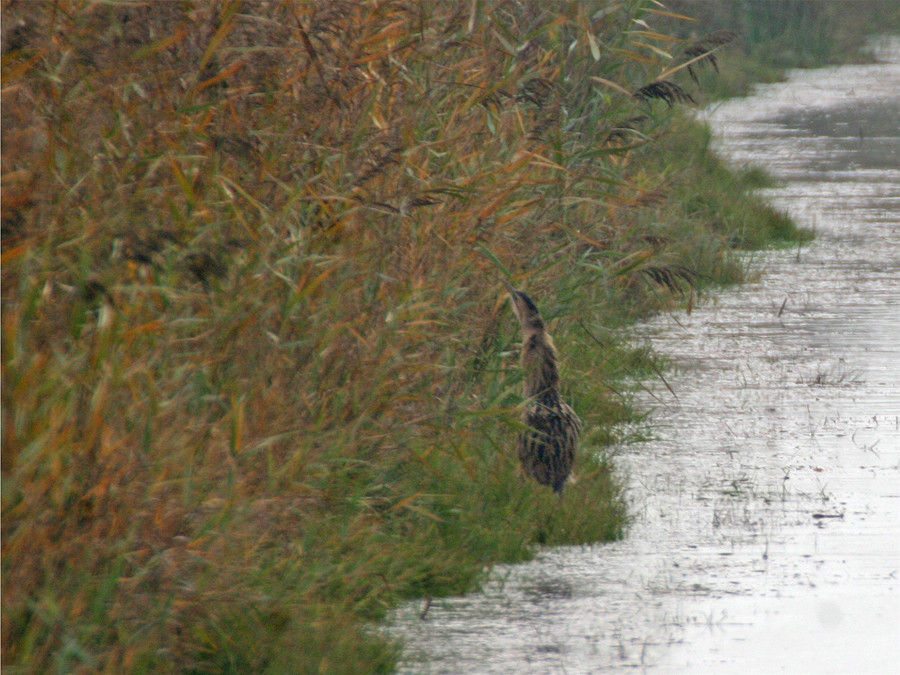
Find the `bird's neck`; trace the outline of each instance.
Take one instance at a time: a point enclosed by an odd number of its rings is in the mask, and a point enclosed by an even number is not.
[[[557,400],[559,391],[559,380],[556,351],[550,336],[543,332],[534,332],[525,335],[522,353],[522,360],[525,373],[525,398]]]

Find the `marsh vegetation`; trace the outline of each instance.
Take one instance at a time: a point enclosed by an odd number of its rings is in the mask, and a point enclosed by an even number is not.
[[[239,2],[125,4],[61,1],[4,3],[2,68],[3,663],[10,672],[363,672],[391,670],[399,648],[363,628],[404,597],[458,594],[475,588],[491,564],[528,559],[536,546],[616,539],[625,525],[623,501],[604,449],[633,415],[629,390],[638,374],[657,378],[659,367],[650,351],[630,346],[618,329],[658,309],[691,305],[707,285],[741,280],[745,268],[733,250],[802,238],[789,219],[748,194],[762,179],[757,171],[733,175],[709,151],[709,133],[679,111],[703,96],[685,64],[706,71],[728,41],[682,40],[655,28],[672,13],[646,1],[541,3]],[[501,276],[536,294],[562,356],[566,396],[585,423],[576,485],[560,500],[543,487],[518,481],[514,445],[522,399],[515,319],[504,303]]]

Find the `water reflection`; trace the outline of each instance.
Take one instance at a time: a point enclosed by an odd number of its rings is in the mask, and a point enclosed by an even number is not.
[[[409,645],[405,672],[462,673],[591,673],[602,669],[700,673],[835,672],[900,672],[900,348],[900,98],[900,40],[889,49],[892,63],[796,72],[788,83],[763,87],[754,98],[730,102],[709,112],[721,151],[736,162],[763,165],[785,183],[767,193],[772,202],[818,232],[817,241],[798,250],[754,255],[760,281],[717,294],[690,316],[662,317],[641,327],[640,337],[672,356],[680,371],[669,380],[679,398],[660,387],[655,418],[657,441],[623,449],[617,461],[628,471],[634,524],[627,539],[608,546],[546,550],[534,563],[501,569],[483,594],[433,602],[424,621],[418,604],[399,611],[396,624]]]

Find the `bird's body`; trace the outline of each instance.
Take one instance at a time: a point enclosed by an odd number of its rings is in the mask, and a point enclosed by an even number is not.
[[[525,373],[524,393],[527,401],[522,420],[530,429],[519,435],[517,453],[525,475],[561,494],[573,467],[576,449],[582,426],[575,411],[561,399],[556,351],[552,339],[547,333],[538,309],[529,296],[507,284],[516,315],[521,325],[523,334],[522,363]]]

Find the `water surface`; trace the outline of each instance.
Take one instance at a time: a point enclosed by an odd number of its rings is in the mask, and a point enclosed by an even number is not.
[[[654,411],[654,441],[620,448],[616,461],[626,472],[634,522],[624,540],[610,545],[548,549],[530,564],[500,568],[483,593],[432,602],[424,621],[420,602],[399,610],[394,627],[408,645],[402,673],[591,673],[603,670],[663,673],[900,673],[900,247],[900,39],[883,44],[883,63],[793,72],[788,82],[760,87],[752,98],[734,100],[707,111],[719,151],[737,164],[761,165],[784,183],[765,193],[772,203],[817,232],[817,240],[798,249],[754,254],[749,260],[759,280],[712,295],[690,315],[662,316],[639,327],[638,337],[672,358],[678,370],[667,378],[677,397],[660,384],[646,402]]]

